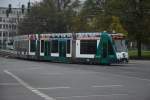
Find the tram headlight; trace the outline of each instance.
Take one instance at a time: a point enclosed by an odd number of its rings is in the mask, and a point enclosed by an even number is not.
[[[126,54],[125,53],[122,54],[124,59],[125,57],[126,59]]]
[[[117,59],[127,58],[128,60],[128,53],[124,52],[119,52],[115,55],[117,55]]]

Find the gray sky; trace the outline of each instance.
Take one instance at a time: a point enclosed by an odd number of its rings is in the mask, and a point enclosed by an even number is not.
[[[22,4],[26,4],[24,5],[27,6],[27,2],[29,2],[29,0],[4,0],[0,0],[0,7],[8,7],[8,4],[12,4],[13,9],[14,8],[18,8],[20,4],[20,8]],[[39,0],[30,0],[32,2],[41,1]]]
[[[18,8],[20,4],[20,8],[22,4],[26,4],[24,5],[27,6],[27,2],[29,2],[29,0],[4,0],[0,0],[0,7],[8,7],[8,4],[12,4],[13,9],[14,8]],[[40,0],[30,0],[31,2],[42,1]],[[86,0],[82,0],[80,1],[84,1]]]

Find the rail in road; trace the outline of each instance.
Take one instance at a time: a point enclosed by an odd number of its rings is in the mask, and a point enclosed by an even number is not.
[[[0,56],[5,57],[11,57],[9,58],[14,57],[15,57],[16,53],[15,51],[11,50],[6,50],[0,49]]]

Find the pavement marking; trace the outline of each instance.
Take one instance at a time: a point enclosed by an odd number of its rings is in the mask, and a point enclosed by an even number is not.
[[[123,87],[123,85],[98,85],[100,86],[96,85],[91,86],[95,88],[108,87],[108,88],[111,87],[109,88],[114,87]]]
[[[23,86],[32,92],[41,97],[45,99],[46,100],[57,100],[51,97],[49,97],[49,96],[34,88],[20,78],[7,70],[4,70],[5,73],[9,75],[17,81]]]
[[[81,98],[94,97],[99,97],[106,96],[104,97],[109,96],[126,96],[130,94],[107,94],[105,95],[92,95],[80,96],[76,96],[64,97],[54,97],[57,99],[63,99],[76,98]]]
[[[65,73],[40,73],[43,75],[63,75]]]
[[[17,71],[15,70],[19,71],[32,70],[36,70],[44,68],[42,67],[32,67],[30,68],[22,68],[20,69],[21,68],[17,69],[13,70],[15,69],[9,69],[12,71]]]
[[[38,69],[42,69],[44,67],[34,67],[32,68],[27,68],[24,70],[33,70]]]
[[[29,68],[19,69],[17,70],[31,70],[42,69],[42,67],[33,67]]]
[[[110,73],[113,75],[120,77],[130,78],[131,80],[131,78],[134,79],[143,81],[147,81],[150,82],[150,79],[142,78],[131,76],[124,75],[114,74]]]
[[[107,73],[102,72],[98,72],[101,73],[111,75],[119,77],[121,77],[133,79],[144,81],[146,81],[150,82],[150,79],[146,78],[141,78],[127,75],[123,75],[114,73],[110,73],[106,72]]]
[[[65,71],[61,72],[54,72],[50,73],[52,72],[44,73],[40,73],[43,75],[59,75],[72,74],[91,74],[100,73],[98,72],[83,72],[77,71],[79,72],[69,71]]]
[[[15,83],[0,83],[0,86],[17,86],[21,84]]]
[[[130,76],[128,76],[126,77],[133,78],[144,81],[149,81],[150,83],[150,79],[141,78]]]
[[[37,88],[35,89],[42,90],[49,90],[62,89],[68,89],[72,87],[49,87],[47,88]]]

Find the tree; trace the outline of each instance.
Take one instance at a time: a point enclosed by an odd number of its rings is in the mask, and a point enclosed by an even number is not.
[[[112,15],[117,16],[119,17],[124,28],[128,31],[129,35],[128,36],[137,41],[138,55],[140,58],[141,56],[141,45],[149,35],[150,31],[148,27],[149,27],[150,19],[149,21],[150,17],[149,15],[150,1],[148,0],[107,0],[106,10],[107,14],[111,14]]]
[[[83,18],[84,22],[86,22],[85,26],[89,28],[88,29],[87,31],[92,32],[98,31],[102,31],[107,30],[111,21],[110,18],[111,20],[111,16],[106,16],[105,12],[104,11],[105,0],[86,0],[84,4],[82,10],[81,8],[81,12],[80,14]]]
[[[112,17],[112,21],[110,25],[108,30],[112,32],[114,31],[118,33],[124,33],[125,35],[129,34],[127,32],[123,27],[120,21],[119,17],[113,16]]]
[[[42,2],[34,4],[33,8],[32,6],[30,12],[26,15],[25,19],[20,23],[19,28],[19,33],[22,34],[27,34],[40,32],[44,33],[42,32],[68,32],[71,28],[71,20],[74,15],[76,15],[76,10],[78,7],[80,2],[78,1],[80,0],[43,0]]]
[[[80,15],[84,16],[84,20],[86,20],[83,22],[86,22],[88,29],[88,31],[100,31],[98,32],[103,31],[107,31],[112,32],[114,30],[117,32],[127,33],[123,27],[122,26],[119,18],[110,14],[109,16],[108,12],[107,14],[105,10],[106,10],[106,2],[107,4],[106,0],[86,0],[81,11],[81,14]]]

